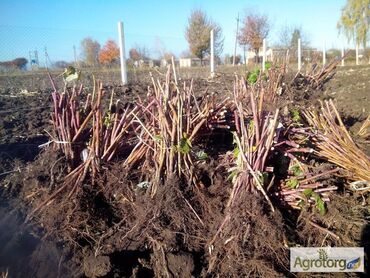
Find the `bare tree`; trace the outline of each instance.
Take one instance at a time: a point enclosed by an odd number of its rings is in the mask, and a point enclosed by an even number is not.
[[[89,37],[87,37],[81,41],[81,47],[83,59],[87,65],[92,66],[96,65],[98,62],[98,57],[100,49],[100,44],[96,41]]]
[[[263,15],[255,14],[249,13],[251,14],[246,14],[242,23],[242,27],[238,36],[238,40],[240,45],[244,47],[244,51],[247,46],[255,52],[257,60],[258,58],[259,51],[263,43],[263,39],[267,37],[270,30],[270,25],[267,16]]]
[[[136,61],[140,60],[140,55],[138,51],[134,48],[131,48],[129,51],[129,56],[131,60]]]
[[[69,67],[70,65],[71,67],[71,63],[64,61],[65,60],[62,60],[54,62],[53,66],[58,69],[64,69]]]
[[[149,49],[145,46],[141,46],[137,44],[135,44],[129,51],[129,55],[132,60],[135,61],[149,59]]]
[[[302,48],[307,48],[310,46],[310,42],[307,34],[303,29],[301,26],[292,26],[284,25],[280,30],[278,39],[277,44],[278,47],[289,49],[297,49],[298,39],[299,37],[301,40],[301,44]]]
[[[171,62],[172,58],[173,56],[175,60],[176,57],[175,54],[174,54],[171,52],[165,52],[162,56],[161,58],[168,62],[169,63]]]
[[[185,32],[185,36],[187,41],[189,45],[189,49],[192,54],[197,57],[202,61],[206,55],[210,53],[210,32],[213,28],[214,32],[214,39],[215,55],[218,56],[222,53],[223,47],[223,41],[222,30],[220,26],[207,17],[204,11],[198,9],[192,11],[188,20],[188,25]]]

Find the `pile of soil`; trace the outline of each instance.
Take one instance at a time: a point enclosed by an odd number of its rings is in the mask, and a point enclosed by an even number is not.
[[[249,276],[256,277],[294,277],[289,271],[289,247],[298,245],[305,246],[364,246],[367,255],[370,249],[369,196],[351,194],[344,191],[337,193],[328,204],[328,213],[324,216],[305,210],[301,212],[278,206],[273,213],[264,199],[254,194],[245,196],[242,203],[236,204],[231,224],[219,233],[220,225],[229,219],[225,204],[229,194],[230,183],[225,170],[216,168],[219,162],[214,157],[202,165],[202,180],[206,186],[200,190],[194,190],[185,182],[173,176],[160,187],[155,197],[151,198],[146,190],[137,186],[135,171],[123,172],[119,161],[101,167],[105,170],[99,175],[95,186],[86,181],[76,197],[71,199],[67,195],[60,195],[40,213],[28,218],[30,211],[41,203],[57,188],[67,171],[65,158],[50,147],[38,148],[49,139],[45,130],[50,131],[49,116],[51,103],[49,90],[31,93],[12,88],[1,88],[0,102],[0,140],[0,175],[0,207],[0,247],[0,272],[8,270],[11,277],[205,277],[217,275],[231,277]],[[346,126],[353,128],[369,114],[370,100],[365,93],[370,84],[366,76],[370,68],[365,67],[354,70],[341,69],[325,89],[308,93],[299,91],[293,96],[283,96],[280,107],[293,106],[306,107],[328,98],[336,99],[339,110],[346,120]],[[231,92],[233,87],[233,75],[221,75],[216,80],[196,79],[194,85],[198,94],[212,93],[223,96]],[[148,82],[124,86],[114,86],[116,96],[128,104],[146,96]],[[230,140],[216,140],[221,148],[230,149]],[[363,148],[369,152],[370,146],[364,143]],[[337,179],[332,182],[340,184],[343,180]]]

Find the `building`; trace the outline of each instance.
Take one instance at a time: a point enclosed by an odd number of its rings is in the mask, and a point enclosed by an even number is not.
[[[198,58],[190,58],[186,57],[188,58],[180,58],[179,61],[179,66],[182,67],[190,67],[205,66],[209,65],[209,58],[207,57],[202,60],[202,61]]]
[[[248,50],[246,53],[246,63],[248,63],[250,61],[255,61],[256,54],[255,53],[253,50]],[[273,61],[273,50],[274,49],[270,48],[266,50],[266,60],[269,61]],[[263,52],[262,47],[259,51],[258,56],[258,61],[262,61],[263,56]]]

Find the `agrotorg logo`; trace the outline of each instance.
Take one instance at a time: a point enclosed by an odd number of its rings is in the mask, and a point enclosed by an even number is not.
[[[364,272],[363,259],[363,248],[295,248],[291,248],[291,259],[290,263],[292,272]],[[355,252],[350,252],[355,250]]]

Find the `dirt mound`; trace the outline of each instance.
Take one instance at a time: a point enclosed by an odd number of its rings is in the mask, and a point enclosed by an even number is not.
[[[178,144],[156,146],[166,141],[156,133],[173,123],[138,132],[140,125],[135,117],[132,127],[126,130],[145,142],[136,164],[123,165],[128,153],[120,149],[110,161],[91,156],[95,168],[85,168],[81,180],[66,184],[66,178],[76,165],[84,163],[81,145],[73,155],[75,165],[71,163],[60,148],[37,148],[50,138],[37,135],[45,128],[49,128],[49,108],[45,107],[36,113],[35,108],[51,101],[45,94],[14,98],[0,97],[0,103],[11,109],[30,100],[30,115],[19,112],[15,120],[10,116],[1,119],[0,172],[14,168],[18,171],[0,176],[0,196],[2,200],[0,211],[0,245],[5,246],[0,253],[0,272],[9,268],[11,277],[33,276],[71,277],[285,277],[293,276],[289,271],[289,246],[364,246],[367,253],[369,248],[368,196],[359,192],[348,192],[344,185],[344,173],[336,171],[331,164],[312,154],[310,141],[302,154],[295,154],[301,146],[293,142],[297,138],[289,136],[279,143],[279,129],[270,128],[278,119],[267,112],[277,107],[289,109],[279,120],[283,121],[291,116],[291,107],[312,105],[312,99],[328,97],[325,89],[307,91],[299,89],[281,97],[281,103],[274,104],[266,111],[257,110],[264,104],[256,93],[257,106],[248,107],[250,98],[241,100],[246,106],[239,109],[239,118],[225,108],[222,102],[226,94],[231,94],[233,76],[222,76],[214,80],[197,80],[192,84],[200,88],[191,98],[203,111],[212,111],[211,107],[223,106],[218,113],[211,116],[203,135],[191,142],[180,126],[179,131],[168,133]],[[115,87],[115,92],[122,100],[122,112],[133,103],[144,106],[147,83],[124,87]],[[152,99],[145,110],[144,119],[153,124],[161,116],[150,106],[163,99]],[[101,130],[109,131],[110,122],[106,121],[117,109],[110,109],[108,114],[101,113],[95,118],[102,122]],[[161,161],[175,167],[172,172],[152,158],[163,150],[171,154]],[[249,169],[239,161],[241,151],[250,155],[256,168]],[[175,103],[163,112],[170,119],[178,119],[177,113],[182,108]],[[311,195],[319,186],[340,189],[334,194]],[[293,182],[300,182],[313,192],[304,197]],[[86,125],[85,148],[91,147],[90,126]],[[247,184],[250,188],[237,187],[234,177],[240,173],[242,184]],[[336,174],[319,180],[312,178],[326,172]],[[259,122],[262,131],[255,138],[252,132]],[[288,127],[300,129],[300,123],[290,121]],[[256,188],[256,183],[266,190],[268,199]],[[192,123],[202,118],[195,117],[186,122],[190,131]],[[282,188],[286,191],[282,196],[294,196],[285,199],[275,192]],[[93,143],[98,148],[106,137],[102,136]],[[29,133],[27,138],[17,139],[14,134]],[[265,157],[266,166],[258,167],[261,157]],[[110,94],[101,98],[104,104],[109,103]],[[317,208],[320,204],[326,214],[321,216]],[[308,138],[298,137],[304,147]],[[245,116],[247,120],[238,125],[237,120]],[[190,101],[186,104],[191,110],[195,107]],[[303,165],[300,169],[294,162],[299,160]],[[247,143],[240,142],[244,138],[253,138]],[[215,122],[218,128],[206,129]],[[272,99],[276,96],[265,91],[266,95]],[[255,143],[261,138],[267,139],[264,143]],[[202,127],[202,120],[193,134]],[[118,111],[116,118],[121,117],[123,113]],[[102,86],[102,91],[113,88]],[[190,112],[181,116],[193,116]],[[211,106],[202,106],[206,101]],[[241,125],[246,130],[240,133]]]

